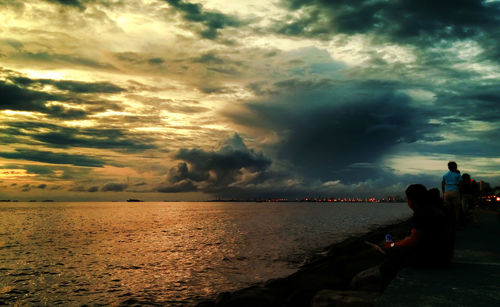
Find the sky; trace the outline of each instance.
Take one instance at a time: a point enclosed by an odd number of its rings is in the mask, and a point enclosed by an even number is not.
[[[465,0],[269,0],[0,0],[0,199],[39,200],[107,201],[134,198],[149,200],[203,200],[221,198],[333,196],[373,196],[402,195],[408,184],[422,183],[428,187],[439,187],[448,161],[457,161],[460,170],[496,186],[500,185],[500,1]]]

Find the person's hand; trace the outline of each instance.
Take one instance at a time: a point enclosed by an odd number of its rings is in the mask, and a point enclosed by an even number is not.
[[[394,246],[394,242],[392,241],[390,242],[384,242],[384,249],[387,249],[385,250],[389,249]]]
[[[383,254],[387,254],[386,253],[380,246],[370,242],[366,241],[365,242],[366,244],[370,246],[377,251]]]

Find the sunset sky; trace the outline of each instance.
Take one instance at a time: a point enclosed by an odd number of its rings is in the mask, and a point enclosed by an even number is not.
[[[422,183],[430,187],[439,187],[447,162],[455,159],[460,169],[476,179],[500,186],[500,1],[448,0],[328,0],[50,0],[40,1],[0,0],[0,199],[123,200],[131,197],[147,200],[200,200],[224,197],[379,196],[401,194],[409,183]]]

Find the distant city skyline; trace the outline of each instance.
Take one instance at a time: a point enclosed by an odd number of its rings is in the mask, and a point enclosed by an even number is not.
[[[456,161],[461,172],[500,187],[500,40],[500,1],[424,1],[402,0],[393,1],[239,0],[108,0],[15,0],[0,2],[1,31],[0,44],[0,199],[91,201],[108,201],[133,198],[148,200],[205,200],[220,197],[284,197],[292,199],[306,195],[341,195],[347,197],[379,197],[402,194],[407,185],[420,182],[430,188],[439,186],[448,161]]]

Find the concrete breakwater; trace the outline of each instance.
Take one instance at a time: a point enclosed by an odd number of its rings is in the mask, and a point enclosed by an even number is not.
[[[391,233],[397,239],[405,237],[410,231],[410,221],[406,220],[398,223],[374,229],[365,234],[351,237],[339,243],[326,247],[322,256],[317,256],[301,267],[298,271],[287,277],[272,280],[233,292],[224,292],[219,294],[215,300],[208,300],[197,303],[196,307],[261,306],[334,306],[339,303],[355,306],[370,306],[374,304],[384,289],[377,278],[371,278],[371,274],[376,272],[364,271],[378,265],[383,261],[383,255],[375,251],[365,241],[372,242],[377,244],[383,241],[386,233]],[[363,272],[367,274],[359,278],[358,273]]]

